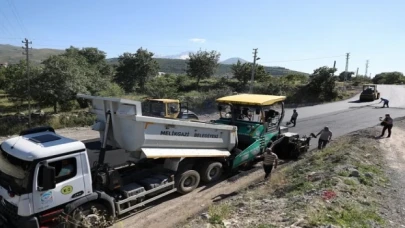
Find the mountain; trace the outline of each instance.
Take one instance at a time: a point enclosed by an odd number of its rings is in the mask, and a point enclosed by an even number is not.
[[[232,57],[234,58],[230,58],[225,60],[219,63],[229,65],[235,64],[239,61],[238,60],[243,64],[243,63],[247,63],[248,61],[245,60],[238,57]]]
[[[159,71],[172,74],[185,74],[187,66],[187,61],[185,60],[188,55],[189,51],[174,55],[166,56],[162,56],[156,55],[155,59],[158,63],[160,67]],[[7,45],[0,44],[0,64],[6,62],[10,64],[18,63],[20,60],[26,58],[22,53],[23,49],[17,46]],[[64,53],[64,50],[52,49],[34,49],[34,48],[30,50],[30,60],[35,64],[40,64],[44,60],[50,56],[59,54]],[[236,63],[238,59],[242,62],[246,60],[238,58],[230,58],[220,63],[218,68],[214,76],[232,76],[231,64],[233,60],[231,59],[236,59]],[[295,73],[306,74],[301,72],[294,71],[281,67],[267,67],[266,65],[265,70],[273,76],[279,76],[286,75],[291,73]],[[110,58],[106,60],[110,64],[117,64],[119,58]]]
[[[27,58],[22,54],[23,50],[22,47],[5,44],[0,44],[0,65],[1,63],[5,63],[12,64],[17,63],[21,60]],[[53,49],[49,49],[46,48],[42,49],[30,49],[30,59],[33,63],[37,63],[38,64],[50,56],[60,54],[64,52],[64,50]]]
[[[188,51],[184,52],[174,55],[160,56],[162,55],[155,55],[155,58],[172,59],[181,59],[185,60],[189,58],[189,53],[192,53],[192,51]]]

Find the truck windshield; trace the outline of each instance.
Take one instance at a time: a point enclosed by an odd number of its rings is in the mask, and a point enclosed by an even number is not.
[[[32,162],[22,160],[15,157],[7,153],[0,146],[0,185],[5,188],[11,190],[16,193],[21,194],[26,192],[30,188],[28,187],[29,181],[29,174],[32,167]]]

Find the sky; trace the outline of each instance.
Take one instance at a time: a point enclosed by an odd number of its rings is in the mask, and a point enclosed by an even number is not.
[[[253,60],[253,48],[258,48],[258,64],[269,66],[279,66],[308,73],[321,66],[332,66],[335,59],[338,72],[345,71],[346,53],[350,53],[348,70],[356,72],[357,67],[362,76],[365,72],[366,60],[369,60],[368,74],[374,75],[381,72],[394,71],[405,72],[405,18],[403,14],[405,7],[405,0],[388,0],[384,1],[370,0],[248,0],[122,0],[118,1],[96,0],[69,1],[65,0],[0,0],[0,43],[22,46],[21,40],[27,38],[32,42],[32,48],[49,48],[64,49],[72,45],[76,47],[96,47],[106,52],[108,57],[116,57],[125,52],[135,52],[140,46],[161,56],[174,55],[187,51],[208,50],[215,50],[221,53],[221,60],[233,57],[239,57],[249,61]]]

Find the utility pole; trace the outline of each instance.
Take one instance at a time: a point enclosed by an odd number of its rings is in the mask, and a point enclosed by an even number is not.
[[[253,59],[252,69],[251,78],[249,93],[253,93],[254,77],[256,65],[256,60],[258,60],[261,58],[257,58],[257,52],[258,48],[255,48],[253,53],[254,54]]]
[[[359,68],[357,67],[356,76],[357,78],[358,74]]]
[[[346,60],[345,73],[344,80],[346,83],[348,72],[349,59],[350,53],[346,53]]]
[[[25,52],[22,53],[25,55],[26,55],[26,68],[27,66],[26,72],[28,83],[27,89],[28,93],[28,104],[29,114],[28,112],[29,120],[29,127],[31,127],[31,97],[30,84],[29,59],[29,44],[31,44],[33,43],[26,38],[25,39],[25,40],[21,42],[25,44],[23,48]]]
[[[336,61],[335,59],[333,66],[333,70],[335,70],[336,68]],[[332,75],[334,78],[334,71],[333,71]]]
[[[367,60],[366,63],[365,73],[365,77],[367,77],[368,68],[369,66],[369,60]]]

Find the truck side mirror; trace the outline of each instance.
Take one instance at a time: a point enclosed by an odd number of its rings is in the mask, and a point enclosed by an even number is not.
[[[43,169],[42,172],[42,177],[40,177],[42,180],[42,186],[37,186],[40,188],[37,190],[44,191],[53,189],[56,187],[56,183],[55,178],[56,178],[55,171],[55,167],[50,166],[46,164],[41,167]]]

